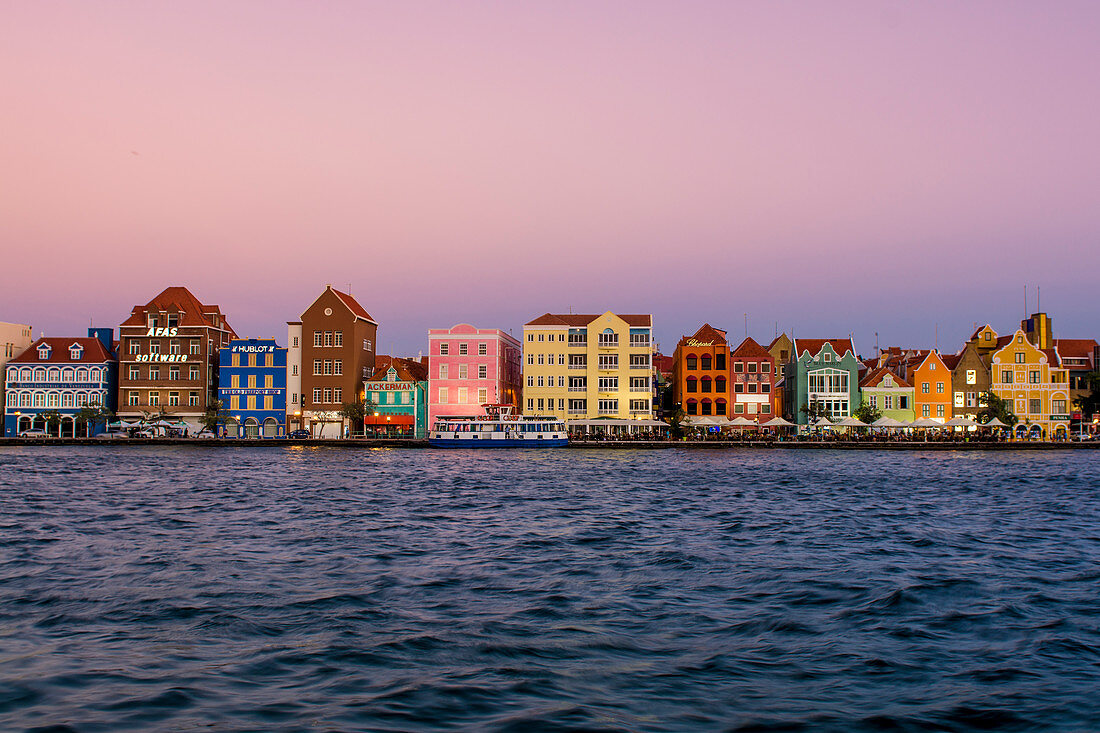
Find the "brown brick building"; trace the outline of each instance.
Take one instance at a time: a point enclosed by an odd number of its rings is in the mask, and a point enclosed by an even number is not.
[[[135,420],[151,414],[168,413],[170,420],[183,420],[193,433],[201,429],[200,419],[211,402],[216,399],[218,350],[237,336],[217,305],[203,305],[186,287],[168,287],[147,304],[134,307],[129,318],[120,325],[118,414],[121,419]]]
[[[288,430],[306,428],[315,436],[339,437],[351,426],[338,413],[343,402],[360,402],[364,379],[374,371],[378,324],[352,296],[327,286],[318,298],[302,313],[300,321],[288,323]]]

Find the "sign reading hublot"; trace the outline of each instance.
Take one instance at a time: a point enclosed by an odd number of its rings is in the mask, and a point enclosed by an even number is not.
[[[273,345],[239,345],[231,347],[231,352],[248,353],[274,353],[277,348]]]

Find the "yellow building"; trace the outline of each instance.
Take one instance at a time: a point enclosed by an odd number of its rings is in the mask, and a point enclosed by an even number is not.
[[[1048,328],[1034,330],[1031,335],[1037,343],[1033,343],[1023,329],[1018,329],[1012,337],[997,339],[1002,346],[993,352],[991,362],[991,391],[1008,402],[1018,421],[1015,430],[1017,437],[1047,438],[1064,437],[1069,427],[1069,389],[1068,370],[1062,367]]]
[[[601,417],[632,419],[651,419],[653,414],[652,319],[651,315],[619,315],[608,312],[601,315],[546,314],[525,324],[523,344],[523,413],[531,415],[545,415],[568,419],[587,419]]]

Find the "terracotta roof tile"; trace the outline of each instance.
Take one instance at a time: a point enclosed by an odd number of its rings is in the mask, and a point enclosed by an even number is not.
[[[331,287],[332,292],[345,304],[354,315],[372,322],[377,323],[353,296]]]
[[[373,381],[381,381],[391,366],[396,370],[399,381],[411,381],[416,382],[427,381],[427,365],[415,360],[383,355],[377,355],[375,368],[368,380]]]
[[[880,367],[870,371],[859,383],[860,388],[878,386],[884,377],[888,375],[892,377],[900,387],[913,387],[910,383],[888,368],[884,367]]]
[[[37,340],[29,347],[7,363],[43,364],[52,363],[100,363],[116,359],[99,339],[91,337],[45,337]],[[74,344],[79,344],[83,349],[82,359],[78,362],[74,362],[70,355],[70,347]],[[50,357],[45,360],[39,359],[37,351],[42,344],[50,345]]]
[[[146,314],[151,310],[161,312],[182,314],[179,326],[214,326],[205,316],[218,315],[225,329],[235,337],[236,335],[217,305],[204,305],[185,287],[173,286],[167,288],[144,305],[135,307],[128,318],[122,322],[121,326],[143,326],[147,323]]]
[[[737,357],[748,357],[772,359],[771,354],[763,347],[751,337],[747,337],[732,351],[732,356]]]
[[[525,326],[554,326],[585,327],[604,314],[556,314],[547,313],[526,323]],[[647,314],[614,314],[629,325],[639,327],[652,327],[652,316]]]
[[[856,357],[856,353],[851,338],[839,339],[809,339],[799,338],[794,340],[794,351],[796,356],[808,351],[812,356],[816,356],[827,343],[831,345],[834,352],[841,357],[846,353],[850,352]]]

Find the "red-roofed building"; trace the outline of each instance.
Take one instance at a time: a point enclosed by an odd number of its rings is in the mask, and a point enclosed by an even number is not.
[[[360,428],[338,414],[344,402],[358,402],[361,398],[364,380],[371,375],[376,365],[375,353],[378,324],[352,295],[336,290],[330,284],[302,314],[300,320],[288,323],[288,381],[287,430],[307,429],[316,437],[340,437]]]
[[[135,306],[130,315],[120,326],[118,416],[128,421],[155,415],[164,415],[169,421],[182,421],[192,433],[201,430],[201,418],[216,398],[219,353],[236,335],[217,305],[204,305],[186,287],[167,288],[146,304]]]
[[[364,382],[363,399],[371,409],[364,419],[364,434],[374,437],[427,437],[428,393],[428,365],[422,361],[377,355],[374,369]]]
[[[733,406],[732,418],[741,417],[760,422],[766,422],[774,417],[772,398],[774,382],[774,358],[771,353],[752,338],[747,336],[732,352],[730,359]]]
[[[686,415],[709,416],[729,416],[732,412],[732,403],[730,383],[729,348],[725,331],[704,324],[693,335],[680,338],[673,356],[674,383],[674,398]]]

